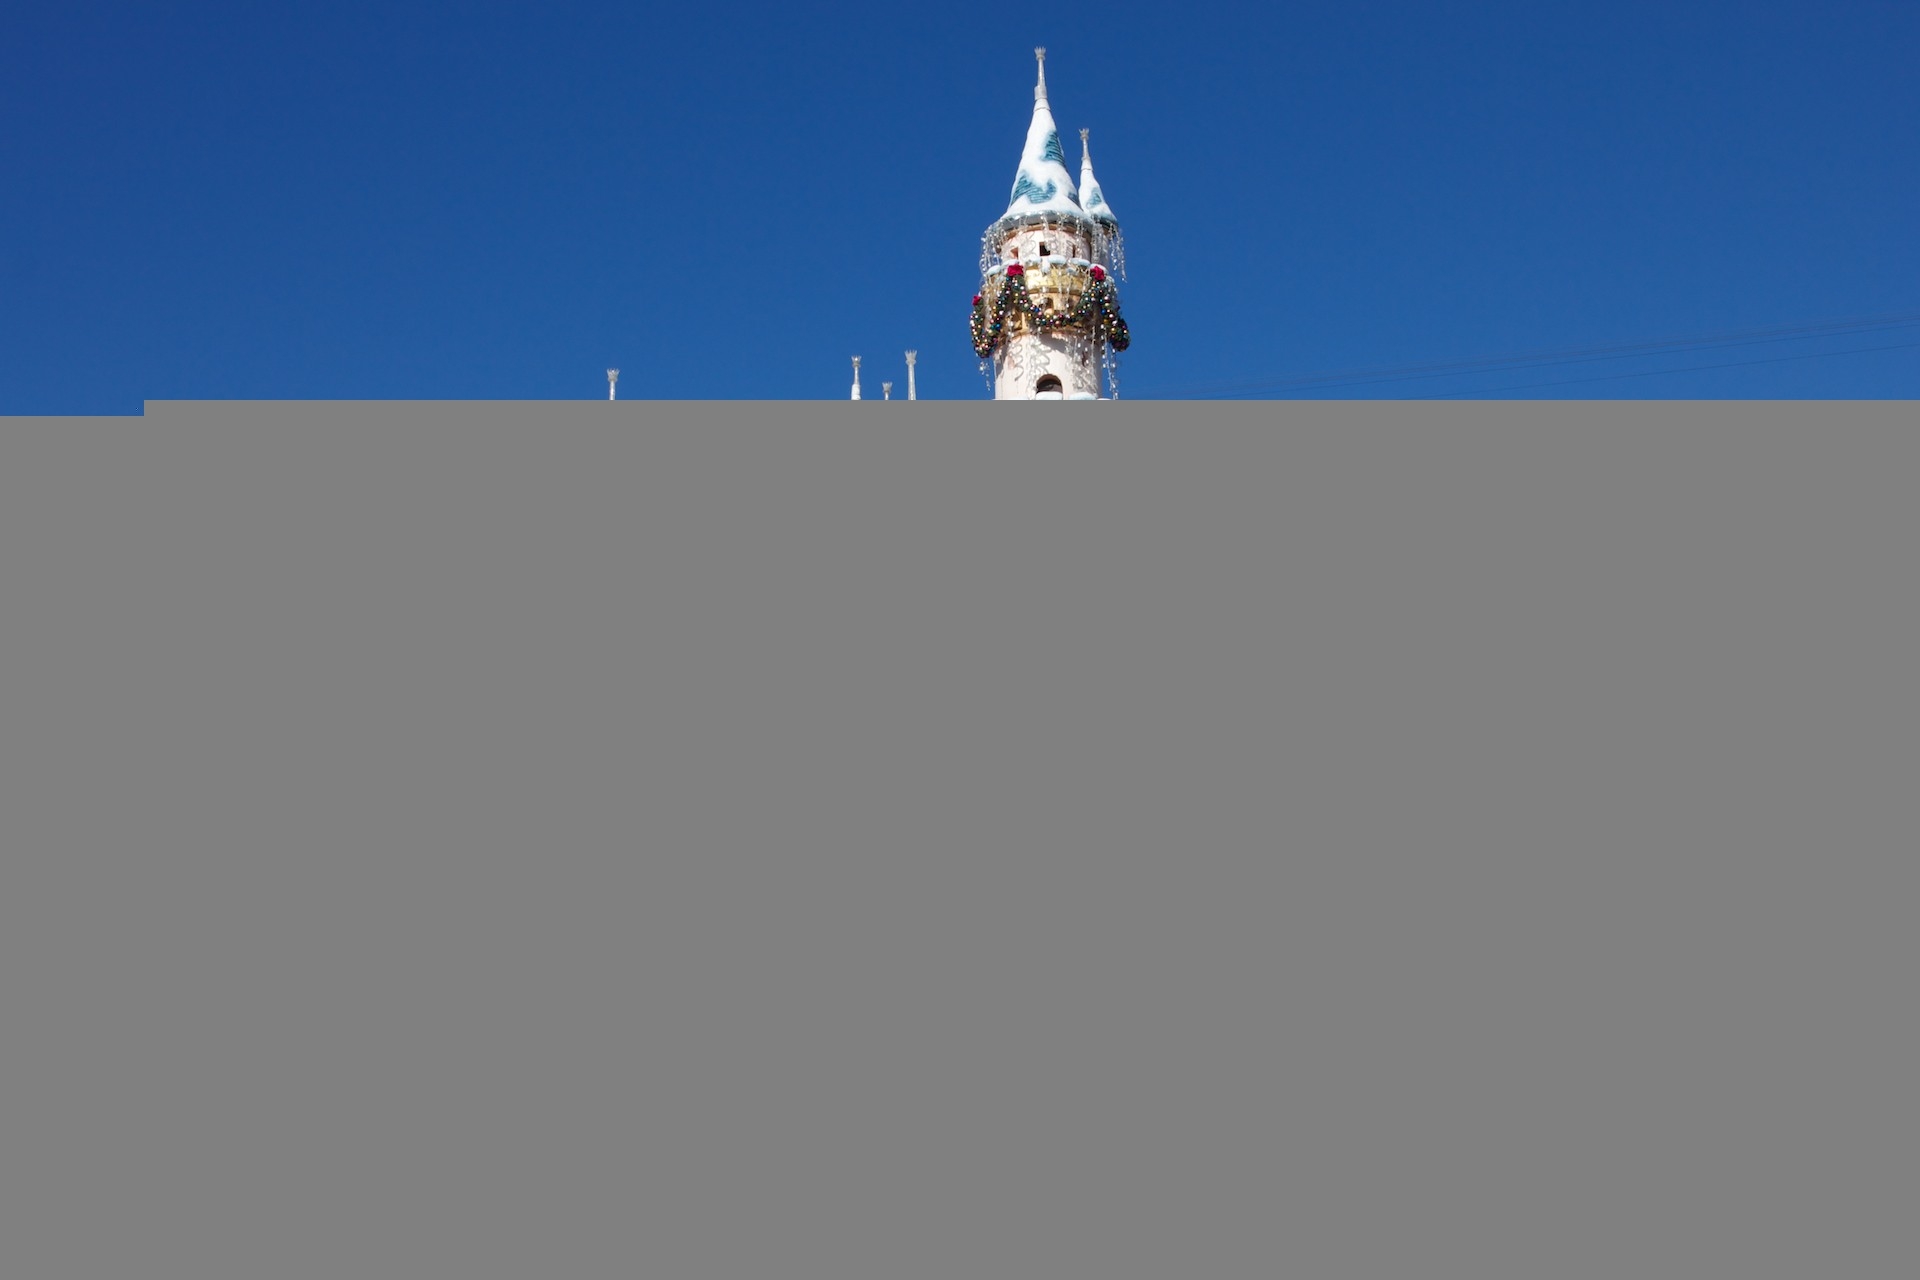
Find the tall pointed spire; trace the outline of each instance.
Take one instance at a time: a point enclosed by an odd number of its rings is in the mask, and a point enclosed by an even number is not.
[[[1007,210],[1001,221],[1041,220],[1048,216],[1084,216],[1072,177],[1067,168],[1057,128],[1048,101],[1044,70],[1045,48],[1035,48],[1038,69],[1032,118]]]
[[[1083,128],[1079,131],[1083,149],[1079,189],[1081,203],[1087,215],[1096,222],[1108,224],[1117,224],[1117,219],[1107,204],[1093,171],[1088,142],[1090,130]]]

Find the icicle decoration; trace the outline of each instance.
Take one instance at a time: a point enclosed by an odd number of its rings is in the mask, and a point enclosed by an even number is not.
[[[1122,281],[1126,280],[1124,240],[1118,225],[1099,224],[1095,234],[1095,245],[1096,259]]]

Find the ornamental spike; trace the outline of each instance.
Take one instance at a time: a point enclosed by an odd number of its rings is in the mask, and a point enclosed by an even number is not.
[[[1045,47],[1036,47],[1034,51],[1038,66],[1038,76],[1034,94],[1036,103],[1043,103],[1048,101],[1044,70],[1044,64],[1046,53]]]

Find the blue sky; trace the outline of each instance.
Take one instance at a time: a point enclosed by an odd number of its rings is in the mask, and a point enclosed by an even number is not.
[[[1656,398],[1920,396],[1920,7],[1909,0],[1612,0],[1608,3],[1350,1],[1339,5],[842,6],[537,3],[120,4],[71,0],[11,11],[0,57],[0,413],[135,413],[146,398],[594,399],[617,364],[623,399],[844,397],[852,353],[865,356],[869,394],[917,347],[923,397],[980,398],[987,393],[965,333],[981,230],[1004,209],[1031,107],[1032,46],[1047,44],[1051,100],[1077,166],[1077,128],[1091,127],[1099,178],[1127,234],[1128,397],[1495,395]],[[1542,355],[1504,368],[1487,357]]]

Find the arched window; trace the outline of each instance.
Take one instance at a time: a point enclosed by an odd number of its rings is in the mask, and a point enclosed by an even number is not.
[[[1059,377],[1049,374],[1039,379],[1035,387],[1035,398],[1063,398],[1063,385]]]

